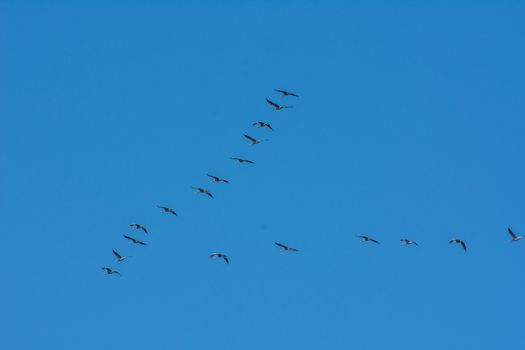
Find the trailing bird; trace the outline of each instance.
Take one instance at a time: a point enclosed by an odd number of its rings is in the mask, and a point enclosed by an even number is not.
[[[170,213],[176,216],[178,216],[178,214],[172,209],[168,207],[161,206],[157,206],[157,207],[162,209],[164,213]]]
[[[208,257],[213,258],[220,258],[224,259],[224,260],[228,265],[229,263],[228,257],[225,254],[221,253],[213,253]]]
[[[274,244],[282,248],[281,251],[291,251],[296,252],[300,250],[293,248],[292,248],[280,243],[276,242],[274,242]]]
[[[270,141],[268,139],[260,140],[258,140],[246,134],[243,134],[244,137],[248,139],[251,143],[252,145],[256,145],[266,141]]]
[[[117,259],[117,262],[121,262],[128,258],[128,256],[123,256],[116,251],[117,250],[112,250],[113,253]]]
[[[101,267],[101,269],[106,271],[106,274],[110,275],[112,274],[116,274],[121,275],[120,272],[109,267]]]
[[[126,235],[123,235],[123,237],[131,241],[135,244],[145,245],[147,244],[141,241]]]
[[[367,241],[373,242],[377,244],[381,243],[380,242],[373,238],[368,236],[359,235],[355,237],[357,237],[362,238],[362,242],[369,242]]]
[[[263,121],[259,121],[255,122],[251,125],[258,126],[258,128],[266,127],[273,131],[275,130],[272,127],[269,123],[261,122]]]
[[[405,245],[413,245],[420,246],[417,243],[417,242],[409,240],[410,239],[401,239],[402,244]]]
[[[221,178],[220,177],[208,174],[206,175],[211,178],[212,178],[214,182],[223,182],[229,184],[231,183],[228,180]]]
[[[253,161],[245,159],[240,158],[230,157],[230,159],[234,160],[241,164],[243,163],[256,164]]]
[[[281,93],[281,97],[291,96],[298,97],[300,97],[297,94],[287,91],[284,90],[274,89],[274,91]]]
[[[293,108],[293,106],[288,106],[280,105],[272,101],[267,98],[266,99],[267,103],[268,103],[274,107],[275,109],[273,110],[277,111],[283,109]]]
[[[508,227],[508,232],[512,237],[512,241],[518,241],[522,239],[523,237],[522,235],[518,236],[509,228]]]
[[[138,229],[143,230],[147,235],[148,233],[147,229],[143,226],[139,224],[134,223],[129,225],[130,227],[134,227],[134,229]]]
[[[207,190],[203,188],[197,187],[191,187],[200,193],[208,195],[210,198],[214,198],[212,194]]]
[[[464,241],[459,239],[453,239],[449,241],[449,245],[450,244],[456,243],[461,245],[464,251],[467,251],[467,249],[466,245]]]

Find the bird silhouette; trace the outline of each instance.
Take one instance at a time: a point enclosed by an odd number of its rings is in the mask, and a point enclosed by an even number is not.
[[[131,241],[135,244],[145,245],[147,244],[143,242],[132,237],[125,235],[123,235],[123,237]]]
[[[148,234],[148,233],[147,229],[143,226],[139,224],[134,223],[129,225],[130,227],[134,227],[134,229],[139,229],[143,231],[147,234]]]
[[[221,258],[228,264],[229,264],[229,260],[227,256],[225,254],[221,253],[213,253],[208,257],[213,258]]]
[[[293,108],[293,106],[290,106],[280,105],[272,101],[267,98],[266,99],[267,103],[268,103],[273,106],[275,111],[278,111],[284,109]]]
[[[251,143],[252,145],[256,145],[261,143],[264,142],[269,141],[268,139],[260,140],[254,138],[246,134],[243,134],[244,137],[248,139]]]
[[[128,256],[124,256],[120,254],[115,250],[113,249],[112,251],[116,258],[117,258],[117,262],[121,262],[128,258]]]
[[[287,91],[284,90],[274,89],[274,91],[281,93],[281,97],[291,96],[298,97],[300,97],[297,94]]]
[[[165,213],[170,213],[176,216],[178,216],[177,212],[176,212],[172,209],[168,207],[160,206],[157,205],[158,208],[163,209],[161,210]]]
[[[227,180],[214,175],[207,174],[208,177],[212,178],[213,182],[218,182],[216,183],[223,182],[229,184],[231,183]]]
[[[234,157],[230,157],[230,159],[234,160],[240,164],[245,163],[254,164],[256,163],[250,160],[239,158]]]
[[[280,251],[291,251],[296,252],[300,250],[293,248],[292,248],[280,243],[276,242],[274,242],[274,244],[282,248]]]
[[[378,244],[381,243],[375,239],[371,237],[362,235],[359,235],[355,237],[357,237],[362,238],[362,242],[370,242],[368,241]]]
[[[273,131],[274,131],[273,127],[268,123],[267,123],[260,121],[256,121],[258,122],[254,122],[252,125],[259,127],[257,128],[261,128],[265,127]]]
[[[459,239],[453,239],[449,241],[449,244],[460,244],[465,252],[466,250],[467,252],[467,248],[466,245],[464,241]]]
[[[121,275],[120,272],[109,267],[101,267],[101,269],[105,271],[107,275],[116,274]]]
[[[194,189],[199,193],[205,194],[209,196],[210,198],[214,198],[212,194],[212,193],[207,190],[203,188],[197,187],[191,187]]]
[[[417,242],[407,239],[401,239],[401,244],[406,245],[414,245],[419,246]]]
[[[522,235],[518,236],[509,228],[508,229],[508,233],[511,235],[512,239],[511,241],[518,241],[522,239],[523,237]]]

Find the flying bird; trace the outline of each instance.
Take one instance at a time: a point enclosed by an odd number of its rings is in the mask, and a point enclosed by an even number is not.
[[[148,233],[147,229],[143,226],[139,224],[134,223],[129,225],[130,227],[134,227],[134,229],[138,229],[143,230],[147,235]]]
[[[276,242],[274,242],[274,244],[282,248],[281,251],[291,251],[296,252],[300,250],[293,248],[292,248],[280,243]]]
[[[459,239],[453,239],[449,241],[449,245],[450,244],[456,243],[461,245],[464,251],[467,251],[467,249],[466,245],[464,241]]]
[[[374,243],[379,244],[380,242],[373,238],[368,236],[359,235],[355,237],[357,237],[362,238],[362,242],[367,242],[369,241]]]
[[[106,274],[110,275],[112,274],[116,274],[121,275],[120,272],[109,267],[101,267],[101,269],[106,271]]]
[[[272,127],[269,123],[261,122],[263,121],[259,121],[255,122],[251,125],[258,126],[258,128],[266,127],[273,131],[275,130]]]
[[[145,245],[147,244],[141,241],[126,235],[123,235],[123,237],[131,241],[135,244]]]
[[[161,210],[165,213],[170,213],[176,216],[178,216],[178,214],[172,209],[168,207],[160,206],[156,206],[161,209],[163,209]]]
[[[212,181],[215,182],[223,182],[229,184],[231,183],[228,180],[221,178],[220,177],[208,174],[206,175],[214,180]]]
[[[230,157],[230,159],[234,160],[241,164],[243,163],[256,164],[253,161],[245,159],[240,158]]]
[[[509,228],[508,227],[508,232],[512,237],[512,241],[518,241],[522,239],[523,237],[522,235],[518,236]]]
[[[128,258],[127,256],[123,256],[117,252],[117,251],[113,249],[112,251],[116,258],[117,258],[117,262],[121,262]]]
[[[298,97],[300,97],[297,94],[287,91],[284,90],[274,89],[274,91],[281,93],[281,97],[291,96]]]
[[[221,253],[213,253],[208,257],[213,258],[220,258],[224,259],[224,260],[228,265],[229,263],[229,261],[227,256]]]
[[[414,245],[419,246],[417,242],[407,239],[401,239],[401,244],[406,245]]]
[[[293,108],[293,106],[288,106],[280,105],[272,101],[267,98],[266,99],[267,103],[268,103],[274,107],[275,109],[273,110],[277,111],[282,109]]]
[[[252,145],[256,145],[266,141],[270,141],[268,139],[260,140],[258,140],[246,134],[243,134],[244,137],[248,139],[251,143]]]
[[[200,193],[208,195],[210,198],[214,198],[212,194],[207,190],[203,188],[197,187],[191,187]]]

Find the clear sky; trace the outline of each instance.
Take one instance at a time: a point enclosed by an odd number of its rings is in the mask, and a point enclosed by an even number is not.
[[[0,236],[0,347],[4,349],[210,349],[427,349],[524,350],[525,290],[524,273],[525,241],[510,243],[506,227],[525,234],[525,98],[525,5],[519,1],[395,1],[233,1],[229,2],[127,1],[12,1],[0,3],[0,163],[2,229]],[[273,112],[264,98],[295,105],[295,109]],[[266,143],[251,147],[241,134],[271,139]],[[148,242],[146,247],[135,246],[121,238],[126,233]],[[301,98],[279,98],[274,87],[297,92]],[[299,253],[280,253],[274,240],[298,248]],[[204,186],[215,194],[214,200],[194,192],[190,186]],[[226,252],[231,264],[207,258],[210,252]],[[359,243],[358,234],[374,235],[382,244]],[[231,184],[211,184],[206,172],[229,179]],[[258,120],[270,122],[276,131],[257,129],[250,124]],[[256,165],[234,165],[232,155],[253,159]],[[466,240],[468,253],[447,242],[454,237]],[[180,212],[178,217],[161,213],[156,205],[167,205]],[[134,257],[116,264],[111,248]],[[100,266],[116,267],[123,276],[105,276]],[[150,235],[130,230],[129,223],[145,224]],[[399,245],[404,236],[419,242],[420,247]]]

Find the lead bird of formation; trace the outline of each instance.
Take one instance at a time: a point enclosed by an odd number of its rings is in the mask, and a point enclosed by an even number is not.
[[[293,106],[277,103],[266,97],[266,102],[272,107],[273,111],[279,111],[293,108]],[[230,264],[230,259],[226,254],[219,252],[209,254],[210,259],[222,259],[226,264]],[[251,136],[246,133],[242,135],[249,141],[251,145],[257,145],[270,140],[266,139],[259,139]],[[300,97],[296,93],[280,89],[274,89],[282,98],[293,97],[297,98]],[[274,244],[280,248],[280,252],[297,252],[300,250],[275,241]],[[265,128],[269,130],[274,131],[273,127],[269,122],[257,121],[251,124],[260,129]],[[126,240],[130,241],[133,245],[145,246],[148,244],[141,240],[127,235],[122,235]],[[113,248],[112,252],[118,264],[126,260],[131,256],[123,255]],[[170,214],[177,217],[179,213],[170,207],[157,205],[157,208],[161,209],[162,213]],[[358,235],[362,243],[371,243],[380,244],[378,240],[370,236],[364,235]],[[230,184],[230,181],[221,177],[210,174],[205,174],[215,183],[221,183]],[[209,190],[202,187],[190,187],[200,194],[203,194],[211,198],[215,197]],[[100,268],[108,275],[117,275],[121,276],[121,272],[111,267],[105,266]],[[462,239],[456,238],[449,241],[451,245],[455,244],[460,246],[466,253],[467,249],[467,245]],[[135,230],[142,231],[145,235],[149,234],[148,230],[144,225],[133,223],[128,225]],[[255,162],[246,158],[234,157],[229,158],[239,164],[255,164]],[[511,242],[515,242],[520,240],[525,236],[515,234],[510,227],[506,230],[511,237]],[[412,245],[419,247],[418,243],[412,240],[403,237],[400,241],[402,245]]]

